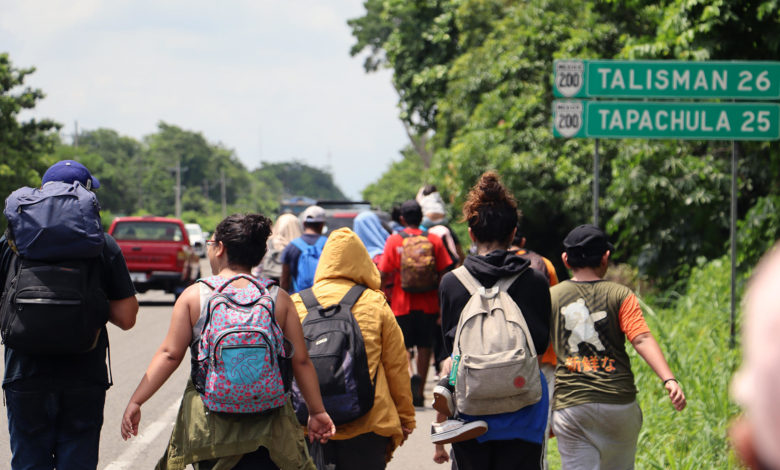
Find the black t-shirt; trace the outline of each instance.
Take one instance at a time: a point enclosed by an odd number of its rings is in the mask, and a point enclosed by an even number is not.
[[[108,373],[106,362],[106,352],[108,344],[108,335],[105,326],[100,335],[96,348],[84,354],[70,355],[32,355],[24,354],[7,347],[5,349],[5,373],[3,385],[22,379],[35,379],[61,381],[66,384],[76,382],[94,383],[109,386]],[[121,300],[135,295],[135,289],[130,278],[125,260],[117,243],[110,235],[105,234],[106,243],[97,262],[101,263],[103,288],[109,300]],[[6,278],[12,268],[15,255],[3,236],[0,240],[0,286],[5,286]]]

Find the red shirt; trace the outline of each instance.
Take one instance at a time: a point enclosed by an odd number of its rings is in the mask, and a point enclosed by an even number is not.
[[[439,314],[438,290],[420,293],[408,293],[401,288],[400,267],[400,255],[402,251],[403,239],[400,234],[392,234],[386,241],[384,252],[378,266],[379,270],[392,276],[393,284],[391,308],[396,316],[403,316],[414,310],[419,310],[429,314]],[[436,269],[441,273],[453,264],[448,252],[440,237],[427,233],[427,237],[433,245],[436,262]],[[421,229],[406,227],[403,231],[414,236],[423,234]]]

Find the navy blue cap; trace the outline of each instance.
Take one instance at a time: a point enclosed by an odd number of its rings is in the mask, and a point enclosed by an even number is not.
[[[91,174],[87,168],[79,162],[72,160],[61,160],[47,169],[42,178],[42,184],[53,181],[58,181],[68,183],[72,183],[77,181],[89,189],[100,188],[99,180]]]

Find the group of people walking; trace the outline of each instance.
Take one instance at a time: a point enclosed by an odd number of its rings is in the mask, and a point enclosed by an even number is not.
[[[126,407],[120,426],[123,439],[138,434],[144,403],[162,386],[190,351],[191,371],[167,448],[156,469],[240,469],[382,469],[417,426],[414,407],[424,406],[424,383],[432,363],[438,376],[432,399],[438,416],[431,430],[435,461],[461,469],[543,469],[546,441],[551,431],[556,435],[563,469],[632,469],[642,417],[625,343],[629,342],[657,374],[675,410],[686,407],[685,395],[643,318],[636,296],[626,287],[603,280],[614,248],[603,231],[593,225],[576,226],[563,241],[562,260],[573,276],[560,284],[550,261],[524,248],[516,202],[495,172],[485,172],[471,190],[462,209],[473,253],[466,257],[457,236],[448,225],[443,202],[434,187],[423,188],[417,198],[401,203],[395,221],[383,221],[373,212],[360,213],[352,227],[325,232],[325,211],[314,205],[297,217],[283,214],[275,223],[260,214],[231,215],[218,224],[206,246],[212,274],[187,288],[175,302],[168,331]],[[95,468],[107,378],[105,362],[107,332],[100,324],[96,345],[79,355],[30,354],[6,347],[5,389],[14,468]],[[125,264],[115,242],[107,234],[96,264],[108,307],[106,319],[126,329],[133,326],[138,306]],[[59,162],[43,178],[89,189],[100,184],[83,165]],[[6,293],[19,276],[20,256],[12,238],[0,238],[0,281]],[[83,430],[73,425],[86,416],[94,417]]]

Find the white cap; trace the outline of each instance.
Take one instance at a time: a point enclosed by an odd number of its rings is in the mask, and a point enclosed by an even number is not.
[[[326,214],[324,209],[319,206],[313,205],[308,207],[301,213],[300,217],[301,223],[324,223]]]

